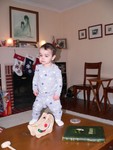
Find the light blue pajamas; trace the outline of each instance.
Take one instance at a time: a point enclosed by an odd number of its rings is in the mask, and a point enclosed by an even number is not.
[[[56,119],[61,120],[62,112],[62,107],[60,101],[60,99],[55,101],[53,98],[54,95],[60,96],[62,88],[62,78],[61,71],[58,67],[57,65],[53,64],[51,66],[45,67],[41,64],[36,66],[35,73],[33,79],[33,91],[38,91],[38,96],[37,96],[33,105],[32,119],[38,119],[40,115],[41,110],[44,108],[49,107],[49,108],[53,114],[55,118]]]

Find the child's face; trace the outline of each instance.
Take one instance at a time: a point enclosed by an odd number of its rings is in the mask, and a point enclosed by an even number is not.
[[[55,58],[57,56],[54,55],[53,57],[52,52],[50,49],[46,50],[44,48],[40,48],[39,53],[39,57],[40,63],[44,65],[44,66],[48,66],[52,64],[52,62]]]

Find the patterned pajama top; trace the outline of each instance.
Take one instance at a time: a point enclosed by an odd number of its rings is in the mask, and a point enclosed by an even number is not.
[[[38,91],[39,95],[40,95],[40,94],[44,96],[45,94],[45,96],[48,95],[56,95],[60,96],[62,88],[62,76],[61,71],[58,67],[57,65],[53,64],[50,66],[46,67],[41,64],[38,64],[36,67],[33,79],[33,91]]]

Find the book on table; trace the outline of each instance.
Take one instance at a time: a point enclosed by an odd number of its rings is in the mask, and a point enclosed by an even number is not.
[[[66,129],[62,138],[62,140],[69,141],[82,141],[97,142],[104,142],[105,140],[104,130],[102,126],[68,126]]]

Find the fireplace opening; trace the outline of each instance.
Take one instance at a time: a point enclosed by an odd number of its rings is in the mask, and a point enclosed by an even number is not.
[[[13,84],[14,90],[13,88],[14,92],[14,109],[22,109],[24,112],[24,110],[28,110],[32,108],[33,103],[35,99],[35,96],[33,95],[32,86],[32,82],[33,76],[27,75],[29,74],[23,73],[23,75],[21,76],[19,76],[15,73],[13,73]]]

